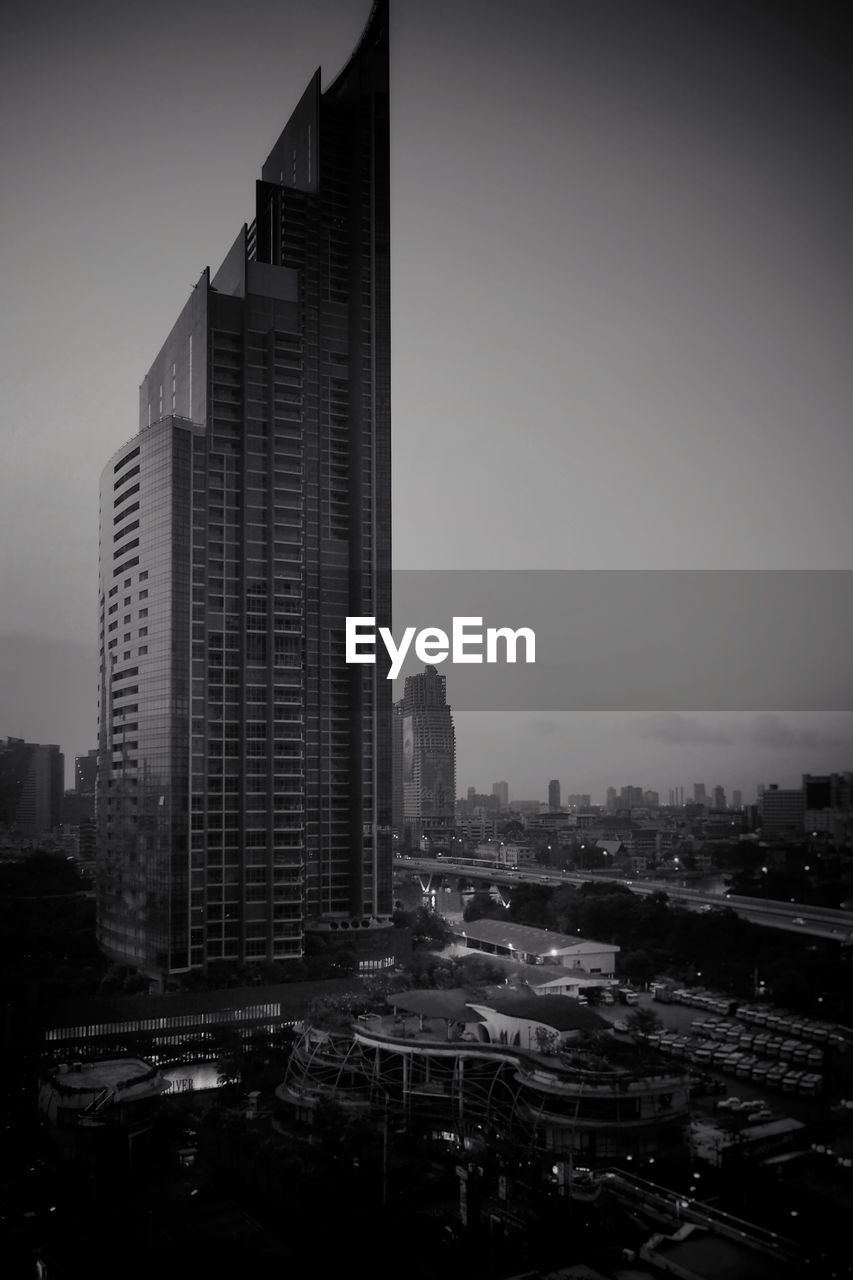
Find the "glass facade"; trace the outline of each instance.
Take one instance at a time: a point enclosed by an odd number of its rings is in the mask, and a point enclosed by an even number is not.
[[[391,694],[384,667],[346,666],[343,623],[347,614],[369,614],[390,627],[390,315],[388,263],[388,69],[386,4],[378,4],[349,66],[324,93],[316,75],[263,168],[254,223],[241,231],[216,275],[204,273],[141,387],[139,436],[114,457],[103,476],[101,500],[101,769],[99,775],[99,914],[102,943],[111,953],[165,974],[221,960],[283,960],[301,955],[306,922],[356,917],[380,926],[391,911]],[[139,571],[149,574],[143,614]]]

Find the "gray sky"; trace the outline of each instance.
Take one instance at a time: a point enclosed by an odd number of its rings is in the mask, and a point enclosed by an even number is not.
[[[851,378],[851,79],[833,32],[803,26],[798,6],[741,3],[659,0],[392,0],[392,257],[395,565],[405,568],[850,568]],[[0,732],[59,742],[70,756],[95,744],[97,480],[107,456],[136,431],[137,387],[204,265],[216,267],[247,217],[261,164],[317,64],[328,82],[350,54],[370,9],[364,0],[248,0],[238,7],[202,0],[151,1],[142,14],[98,0],[71,6],[34,1],[6,20],[0,80],[0,136],[4,181],[0,226],[2,429],[6,450],[0,481]],[[568,727],[580,791],[631,780],[662,788],[698,778],[750,785],[776,763],[780,781],[810,767],[851,765],[853,735],[819,725],[759,749],[746,722],[729,741],[676,742],[614,730],[610,716]],[[542,791],[568,749],[527,719],[497,730],[471,719],[460,742],[460,786],[511,777],[516,793]]]

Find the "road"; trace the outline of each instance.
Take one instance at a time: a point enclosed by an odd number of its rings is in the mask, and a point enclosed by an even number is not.
[[[753,923],[853,946],[853,914],[847,911],[810,907],[801,904],[731,895],[725,897],[660,881],[624,879],[590,873],[554,871],[538,866],[517,869],[499,868],[452,860],[409,857],[397,860],[396,870],[439,875],[459,876],[486,883],[510,886],[517,884],[537,884],[555,887],[564,884],[577,886],[588,883],[614,883],[630,888],[631,892],[644,895],[665,893],[671,900],[696,910],[726,907]]]

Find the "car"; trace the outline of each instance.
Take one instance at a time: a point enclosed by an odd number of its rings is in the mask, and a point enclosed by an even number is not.
[[[797,916],[792,919],[792,923],[796,925],[805,925],[807,922],[805,918]]]
[[[626,1033],[630,1030],[627,1024],[623,1019],[617,1019],[613,1024],[614,1031],[621,1033]]]

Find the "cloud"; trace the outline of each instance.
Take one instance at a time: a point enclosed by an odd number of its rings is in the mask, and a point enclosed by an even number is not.
[[[827,727],[793,723],[776,713],[763,713],[746,722],[713,723],[697,717],[675,713],[646,716],[639,721],[637,727],[640,736],[670,745],[720,745],[745,744],[756,748],[782,751],[812,749],[820,747],[850,746],[853,741],[853,728],[849,718],[845,718],[844,733],[833,732]]]
[[[775,713],[768,713],[758,716],[748,727],[745,734],[746,740],[751,744],[758,747],[777,749],[814,748],[820,745],[831,745],[839,740],[829,735],[820,733],[813,728],[792,726]]]
[[[669,744],[724,744],[731,743],[733,739],[731,731],[723,726],[716,726],[690,716],[675,714],[661,714],[645,717],[639,723],[640,736]]]

